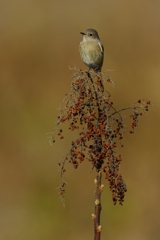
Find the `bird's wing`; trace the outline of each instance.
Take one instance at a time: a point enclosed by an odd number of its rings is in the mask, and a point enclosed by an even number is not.
[[[99,42],[98,43],[102,53],[104,53],[104,49],[103,45]]]

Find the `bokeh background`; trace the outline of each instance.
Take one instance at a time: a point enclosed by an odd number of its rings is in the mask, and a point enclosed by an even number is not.
[[[102,239],[126,240],[160,240],[160,216],[159,212],[160,186],[160,146],[159,142],[160,134],[160,16],[160,1],[152,0],[111,0],[78,1],[32,0],[0,0],[0,123],[0,240],[7,240],[46,240],[61,239],[70,240],[93,239],[93,223],[91,218],[94,208],[94,172],[90,174],[90,166],[86,161],[76,170],[68,165],[66,174],[68,185],[65,199],[66,207],[64,211],[58,194],[59,178],[58,162],[63,155],[68,152],[72,135],[67,130],[64,141],[58,140],[52,148],[49,143],[49,138],[54,126],[59,106],[63,99],[65,94],[70,91],[70,86],[72,75],[68,66],[86,69],[79,56],[78,47],[82,36],[78,33],[88,28],[96,28],[105,48],[105,57],[103,71],[107,69],[116,70],[108,72],[115,84],[115,89],[107,83],[106,88],[111,92],[113,101],[118,108],[129,106],[140,98],[150,98],[154,104],[149,112],[140,119],[138,130],[132,136],[128,133],[129,125],[123,142],[124,148],[119,150],[123,158],[121,170],[128,188],[124,205],[113,206],[107,181],[103,180],[105,187],[102,197]]]

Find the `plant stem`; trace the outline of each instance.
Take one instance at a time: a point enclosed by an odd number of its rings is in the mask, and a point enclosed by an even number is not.
[[[95,205],[94,222],[94,240],[100,240],[101,231],[100,218],[101,208],[102,210],[101,203],[101,194],[104,186],[101,184],[102,172],[100,171],[98,171],[97,174],[95,181],[96,185],[95,196]]]

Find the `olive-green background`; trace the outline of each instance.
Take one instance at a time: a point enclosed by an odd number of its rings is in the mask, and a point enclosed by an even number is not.
[[[101,221],[102,227],[102,239],[126,240],[160,240],[160,216],[159,212],[160,192],[160,110],[160,1],[138,0],[107,0],[56,1],[28,0],[0,0],[0,7],[0,240],[48,240],[59,239],[72,240],[93,239],[93,224],[91,217],[94,207],[94,172],[90,174],[90,166],[86,161],[76,170],[68,164],[66,173],[68,185],[66,196],[66,207],[64,211],[60,201],[57,188],[59,184],[59,177],[58,162],[63,155],[68,152],[72,135],[67,130],[63,141],[59,140],[51,147],[49,143],[49,137],[54,127],[60,104],[63,100],[65,93],[69,92],[72,76],[68,66],[87,69],[80,59],[78,48],[82,36],[78,33],[88,28],[94,28],[98,31],[105,50],[105,56],[103,71],[107,69],[116,70],[106,73],[111,76],[115,84],[114,90],[108,83],[106,87],[111,92],[113,102],[119,108],[129,106],[140,98],[147,98],[152,100],[154,104],[149,112],[140,119],[139,126],[134,135],[128,134],[129,126],[126,131],[123,149],[118,149],[123,158],[121,170],[128,189],[123,207],[113,205],[108,187],[108,182],[103,180],[105,187],[102,197],[103,208]]]

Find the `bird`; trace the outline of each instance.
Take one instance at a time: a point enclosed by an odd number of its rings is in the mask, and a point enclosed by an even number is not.
[[[80,32],[81,35],[82,33],[83,39],[80,43],[79,48],[80,55],[83,62],[91,69],[95,70],[95,72],[100,72],[103,64],[104,54],[104,48],[102,43],[101,42],[97,31],[94,29],[89,28],[83,32]]]

